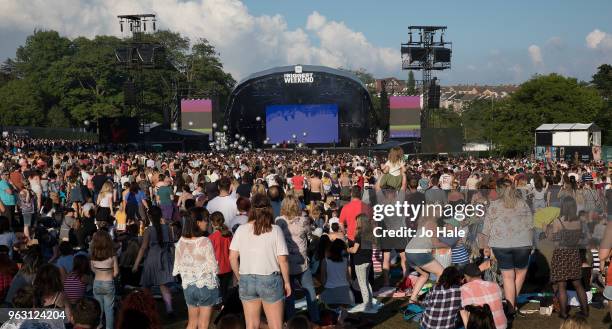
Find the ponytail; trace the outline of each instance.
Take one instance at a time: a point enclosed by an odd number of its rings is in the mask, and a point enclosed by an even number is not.
[[[210,219],[213,229],[216,230],[220,231],[222,236],[224,237],[228,237],[232,235],[230,230],[229,229],[225,224],[225,220],[223,215],[221,212],[217,211],[211,214]]]

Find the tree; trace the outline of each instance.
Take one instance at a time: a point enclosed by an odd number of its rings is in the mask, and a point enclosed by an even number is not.
[[[580,84],[576,79],[562,76],[554,73],[547,75],[539,75],[522,84],[517,91],[510,96],[508,100],[502,101],[493,109],[492,118],[493,142],[499,151],[513,151],[526,152],[533,146],[533,133],[538,126],[544,123],[593,122],[604,106],[604,102],[595,89]]]
[[[494,111],[493,108],[500,105],[490,100],[475,100],[468,103],[463,109],[461,113],[461,122],[464,129],[465,138],[466,142],[486,142],[490,141],[493,132],[492,123],[493,115]]]
[[[598,67],[598,72],[592,76],[592,82],[606,100],[612,100],[612,66],[608,64],[604,64]]]
[[[0,89],[0,98],[3,102],[0,102],[0,123],[3,125],[39,125],[43,124],[45,117],[43,110],[43,100],[35,83],[28,79],[17,79],[9,82]]]
[[[602,143],[608,145],[612,144],[612,66],[608,64],[599,66],[597,74],[593,75],[592,83],[601,95],[606,103],[605,107],[602,107],[595,121],[598,126],[602,129]]]
[[[165,109],[172,100],[173,86],[176,81],[182,86],[180,97],[216,97],[223,109],[223,101],[228,97],[235,82],[229,73],[225,72],[214,47],[205,40],[200,40],[192,46],[189,39],[171,31],[159,31],[144,36],[144,40],[157,42],[163,46],[166,56],[159,61],[154,69],[135,71],[125,70],[117,63],[115,49],[123,45],[125,40],[110,36],[99,35],[93,38],[78,37],[71,40],[61,36],[55,31],[37,30],[26,39],[25,44],[17,49],[15,58],[7,60],[0,65],[0,93],[3,102],[0,106],[0,122],[6,125],[39,125],[53,127],[62,127],[81,124],[84,120],[95,120],[102,117],[129,116],[141,115],[146,121],[162,122]],[[129,79],[136,81],[138,92],[142,92],[142,113],[137,113],[136,108],[124,105],[123,85]]]
[[[417,95],[416,84],[414,77],[414,74],[412,70],[409,70],[407,84],[407,94],[410,95]]]

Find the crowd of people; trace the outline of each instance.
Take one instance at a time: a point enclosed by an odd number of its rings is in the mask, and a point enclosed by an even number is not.
[[[406,301],[405,316],[418,316],[421,328],[509,328],[515,318],[526,314],[521,309],[521,294],[538,256],[549,266],[549,273],[536,292],[545,297],[549,288],[555,294],[550,304],[569,327],[570,322],[587,329],[584,319],[589,316],[588,294],[595,291],[612,300],[612,274],[605,268],[612,251],[612,226],[607,226],[612,205],[612,167],[597,163],[498,158],[452,158],[427,160],[404,156],[401,149],[392,149],[387,156],[289,152],[189,153],[105,152],[75,143],[49,148],[50,142],[5,138],[0,145],[0,296],[6,306],[18,308],[48,308],[64,310],[67,315],[57,326],[79,328],[161,328],[160,311],[174,318],[177,303],[187,303],[188,314],[187,328],[261,328],[310,328],[314,325],[351,325],[351,319],[380,312],[386,300],[397,298]],[[416,204],[481,204],[486,210],[483,217],[415,216],[413,221],[395,214],[377,222],[371,218],[374,205],[399,203]],[[412,227],[418,232],[441,229],[464,232],[458,236],[417,236],[385,239],[374,236],[376,226],[391,230]],[[572,315],[567,291],[574,291],[581,310]],[[164,309],[159,311],[154,296],[162,299]]]

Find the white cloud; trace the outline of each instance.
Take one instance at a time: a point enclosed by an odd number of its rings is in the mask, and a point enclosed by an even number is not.
[[[543,63],[542,52],[539,46],[535,45],[532,45],[528,47],[528,52],[532,62],[535,65],[539,65]]]
[[[558,49],[562,48],[564,45],[564,43],[561,37],[557,36],[553,36],[547,40],[546,45]]]
[[[331,20],[317,12],[310,14],[303,28],[289,29],[285,18],[280,15],[252,15],[244,3],[238,0],[133,0],[129,2],[120,0],[0,0],[0,29],[15,28],[22,31],[30,32],[36,28],[54,29],[68,36],[108,34],[119,35],[119,25],[116,16],[122,14],[154,12],[158,15],[158,28],[167,28],[187,36],[193,41],[202,38],[208,39],[218,50],[225,66],[238,80],[253,72],[275,66],[297,64],[319,64],[334,67],[365,68],[377,75],[395,75],[401,66],[399,50],[378,47],[369,42],[363,34],[352,30],[342,22]],[[311,32],[319,40],[312,40],[307,31]]]
[[[589,33],[586,37],[586,43],[588,48],[595,49],[612,49],[612,34],[607,33],[598,29],[595,29]]]

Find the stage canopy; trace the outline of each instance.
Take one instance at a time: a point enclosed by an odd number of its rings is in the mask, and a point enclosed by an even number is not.
[[[301,143],[313,145],[329,145],[356,146],[371,135],[371,119],[372,105],[369,93],[358,77],[349,72],[322,66],[304,65],[278,67],[255,73],[238,83],[232,92],[225,113],[225,122],[230,136],[241,135],[256,146],[286,142],[291,143]]]

